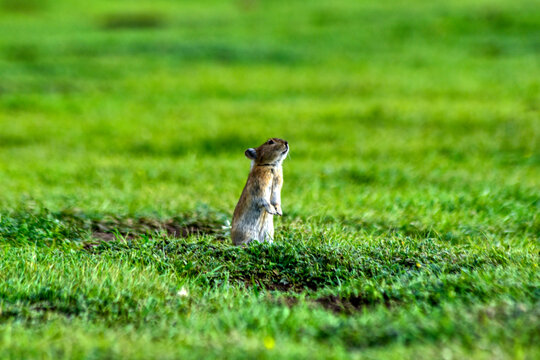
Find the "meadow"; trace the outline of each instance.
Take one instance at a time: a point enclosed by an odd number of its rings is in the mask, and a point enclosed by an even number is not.
[[[0,0],[0,359],[176,359],[181,358],[534,359],[540,357],[540,186],[540,8],[534,0],[368,1],[341,0],[137,1]],[[285,138],[291,145],[290,157],[284,162],[283,217],[277,218],[275,244],[232,247],[227,227],[250,168],[243,151],[273,137]]]

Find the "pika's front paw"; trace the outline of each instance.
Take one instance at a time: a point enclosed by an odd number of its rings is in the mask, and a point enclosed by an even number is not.
[[[279,204],[274,204],[274,209],[275,207],[276,213],[277,215],[281,216],[283,215],[282,210]]]
[[[275,207],[273,205],[269,204],[265,204],[264,209],[265,207],[265,211],[271,215],[276,215],[278,214]]]

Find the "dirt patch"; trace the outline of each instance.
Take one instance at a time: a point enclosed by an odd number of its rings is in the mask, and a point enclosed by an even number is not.
[[[315,303],[330,311],[338,313],[352,313],[356,312],[362,308],[373,304],[373,303],[364,298],[358,296],[354,296],[346,298],[340,297],[336,295],[328,295],[314,300]]]
[[[252,288],[255,284],[259,287],[270,291],[285,292],[293,291],[296,292],[300,292],[304,290],[303,288],[297,287],[290,284],[285,284],[278,282],[272,282],[264,281],[267,279],[258,279],[254,280],[252,279],[249,281],[244,281],[244,286],[245,284],[246,289]]]
[[[104,242],[113,241],[116,239],[116,235],[114,233],[100,232],[93,232],[92,235],[92,237],[101,241],[106,241]],[[92,244],[85,244],[88,245],[94,245]]]
[[[293,307],[297,305],[299,301],[298,298],[290,296],[281,296],[280,298],[279,296],[277,303],[289,307]]]
[[[275,283],[271,283],[266,286],[267,289],[272,291],[276,291],[285,292],[292,290],[297,290],[292,285],[288,284]]]
[[[172,238],[184,238],[194,235],[198,236],[211,235],[218,240],[225,240],[227,237],[220,222],[212,219],[178,218],[160,219],[148,217],[126,217],[109,215],[98,218],[89,217],[81,213],[70,213],[66,212],[59,215],[60,219],[76,229],[80,229],[91,232],[91,237],[94,241],[87,242],[84,247],[93,247],[103,242],[107,242],[114,241],[118,239],[131,240],[143,236],[160,236]]]
[[[341,297],[337,295],[328,295],[317,298],[304,300],[308,303],[316,307],[321,307],[337,314],[352,314],[362,310],[364,308],[371,307],[381,303],[388,307],[395,305],[396,303],[386,299],[376,300],[372,300],[359,296]],[[299,301],[297,297],[284,295],[286,296],[277,296],[273,301],[277,303],[291,308],[298,305]]]
[[[336,313],[340,313],[351,314],[359,311],[364,308],[374,306],[380,304],[384,304],[388,308],[390,308],[397,304],[398,302],[387,297],[380,299],[371,299],[360,296],[355,296],[341,297],[337,295],[328,295],[315,299],[314,302],[326,309]]]
[[[147,235],[164,234],[170,237],[183,238],[193,235],[218,235],[218,229],[215,224],[211,224],[196,222],[185,223],[177,219],[173,219],[161,220],[144,217],[140,218],[109,218],[92,221],[90,226],[94,237],[103,240],[113,240],[116,234],[120,234],[123,238],[130,239],[143,235]]]

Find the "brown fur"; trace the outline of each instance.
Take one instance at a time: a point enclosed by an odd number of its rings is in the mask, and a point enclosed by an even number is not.
[[[266,242],[272,242],[274,234],[273,221],[273,215],[282,215],[281,204],[281,190],[283,182],[282,162],[287,155],[289,149],[288,144],[284,139],[272,138],[255,149],[251,148],[245,151],[246,157],[252,160],[252,167],[239,201],[234,211],[231,232],[232,241],[236,245],[246,244],[252,241]]]

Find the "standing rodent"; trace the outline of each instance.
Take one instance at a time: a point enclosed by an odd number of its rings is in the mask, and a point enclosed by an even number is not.
[[[286,157],[289,151],[289,146],[287,141],[277,138],[272,138],[257,148],[250,148],[245,151],[246,157],[251,160],[251,169],[247,181],[233,215],[231,230],[232,241],[236,245],[246,244],[252,241],[266,242],[272,242],[274,234],[273,215],[282,215],[281,202],[281,190],[283,183],[283,177],[282,162]]]

